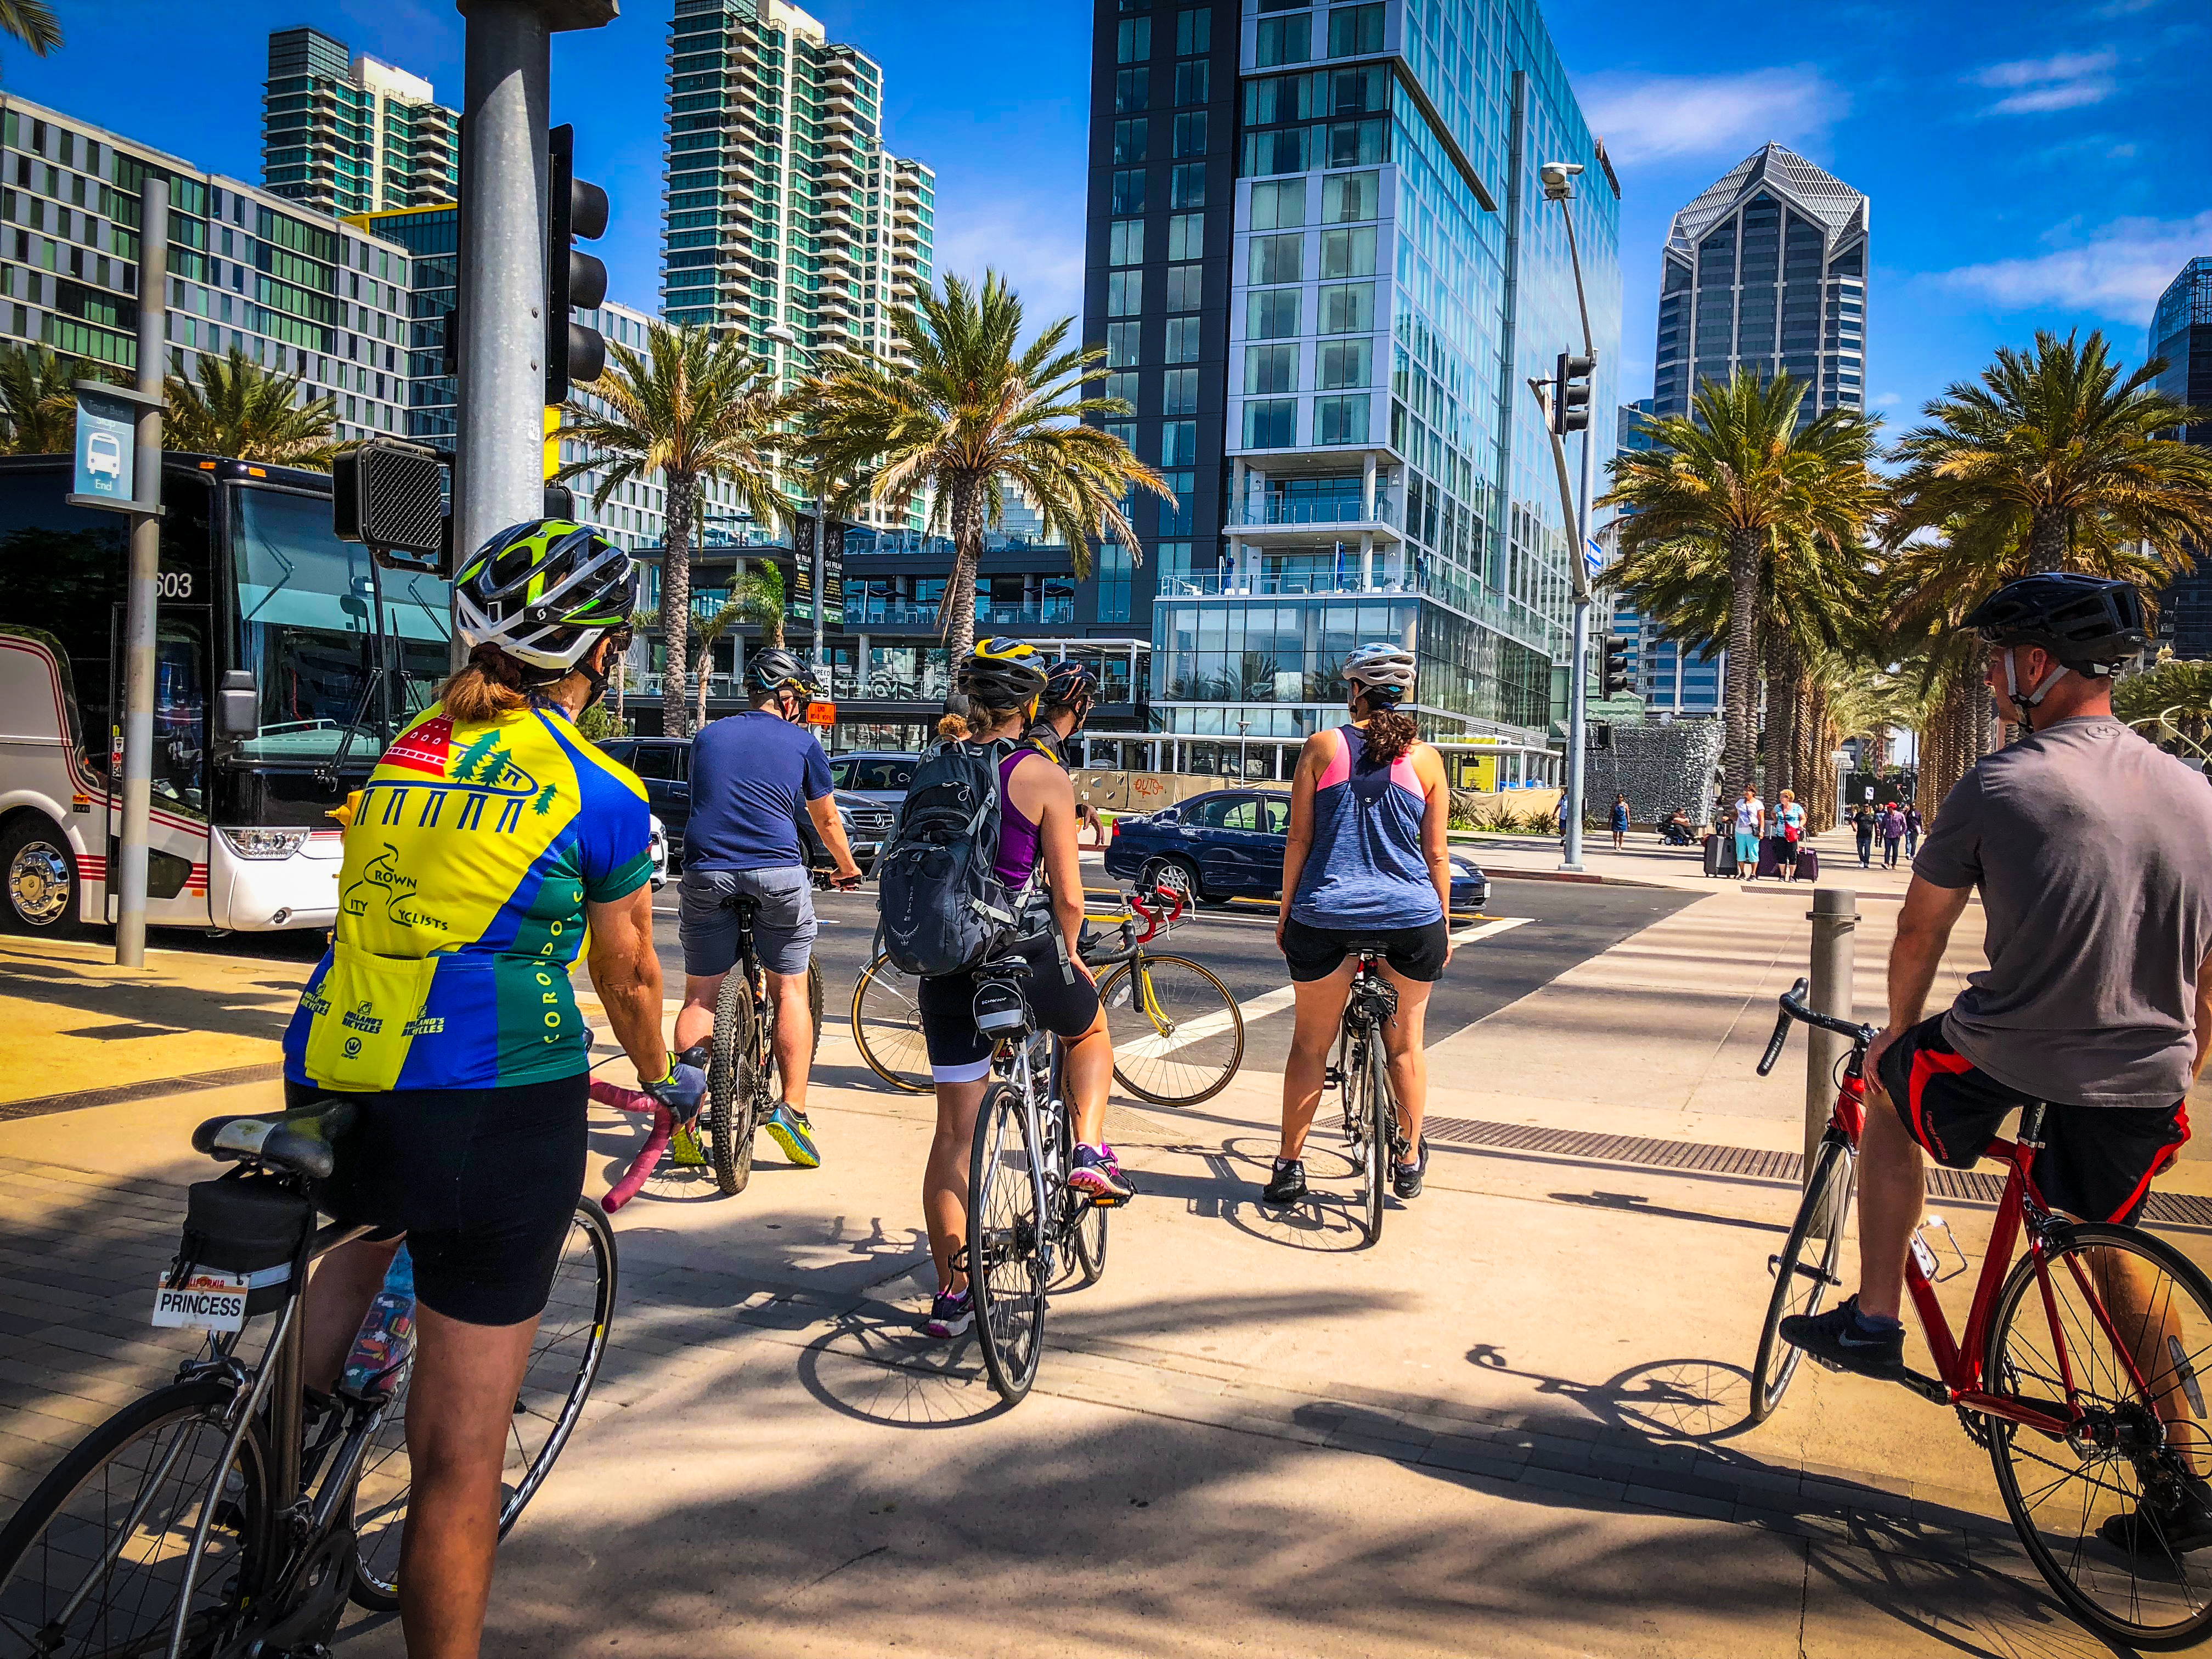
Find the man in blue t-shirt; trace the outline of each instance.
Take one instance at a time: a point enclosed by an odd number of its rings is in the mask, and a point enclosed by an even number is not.
[[[684,1002],[675,1023],[675,1046],[684,1052],[711,1040],[717,993],[737,957],[738,928],[733,901],[743,896],[755,902],[754,944],[775,1004],[774,1054],[781,1096],[763,1127],[795,1164],[811,1169],[821,1162],[805,1109],[814,1038],[806,983],[811,951],[817,929],[797,818],[805,811],[835,860],[836,884],[848,890],[861,880],[835,805],[826,757],[817,739],[802,725],[811,688],[806,669],[792,652],[774,647],[754,653],[746,668],[752,712],[706,726],[693,739],[679,921],[686,975]]]

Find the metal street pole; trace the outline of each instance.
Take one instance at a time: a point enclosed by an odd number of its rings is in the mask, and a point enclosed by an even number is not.
[[[823,583],[826,563],[826,515],[823,498],[817,491],[813,501],[814,532],[812,540],[812,653],[814,665],[826,690],[829,684],[824,636],[824,605]]]
[[[1587,659],[1592,599],[1587,562],[1596,411],[1593,401],[1583,428],[1578,495],[1571,503],[1567,502],[1564,451],[1555,429],[1552,439],[1563,499],[1575,543],[1569,557],[1573,594],[1567,770],[1561,809],[1565,829],[1561,869],[1571,872],[1581,871],[1585,789],[1583,771],[1587,744]],[[1583,336],[1583,356],[1588,360],[1594,393],[1596,360],[1574,225],[1568,204],[1573,193],[1571,178],[1582,171],[1579,164],[1549,163],[1540,169],[1546,198],[1558,204],[1566,232]],[[1555,387],[1553,395],[1564,398],[1565,386]]]
[[[1855,966],[1856,890],[1821,887],[1814,890],[1809,918],[1812,924],[1808,1006],[1814,1011],[1847,1020],[1855,1018]],[[1849,1048],[1846,1038],[1808,1026],[1802,1170],[1808,1180],[1834,1102],[1836,1068]]]
[[[118,895],[115,960],[119,966],[139,967],[144,964],[154,712],[157,668],[160,520],[157,510],[134,514],[131,526],[125,634],[125,700],[121,779],[122,810],[115,890]],[[134,436],[136,491],[138,501],[157,508],[161,495],[163,441],[161,404],[166,359],[169,191],[167,178],[149,173],[143,181],[136,389],[155,401],[138,404]]]

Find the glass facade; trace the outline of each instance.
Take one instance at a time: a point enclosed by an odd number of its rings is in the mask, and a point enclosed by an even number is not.
[[[2165,360],[2166,366],[2157,381],[2160,391],[2196,409],[2212,408],[2212,256],[2191,258],[2162,295],[2154,313],[2148,340],[2149,356]],[[2212,659],[2212,550],[2196,549],[2196,569],[2173,580],[2160,597],[2159,631],[2179,658],[2195,660]],[[2187,428],[2182,435],[2193,444],[2212,444],[2212,422]]]
[[[1415,699],[1430,731],[1539,736],[1550,726],[1553,664],[1567,649],[1568,550],[1548,441],[1525,380],[1582,338],[1565,230],[1535,178],[1544,161],[1584,164],[1573,212],[1599,360],[1598,407],[1607,405],[1619,354],[1618,186],[1576,103],[1536,6],[1528,0],[1395,0],[1352,6],[1267,5],[1261,15],[1212,18],[1215,167],[1234,177],[1208,184],[1207,250],[1224,289],[1192,338],[1153,297],[1155,280],[1115,284],[1114,271],[1152,243],[1133,216],[1139,197],[1116,178],[1134,158],[1124,127],[1173,80],[1155,52],[1143,83],[1129,81],[1139,39],[1163,40],[1165,19],[1207,9],[1100,0],[1097,39],[1114,42],[1118,61],[1097,66],[1103,113],[1094,118],[1088,339],[1122,354],[1140,399],[1131,428],[1146,459],[1153,338],[1220,368],[1218,413],[1201,376],[1193,474],[1195,510],[1178,514],[1151,589],[1155,721],[1187,732],[1308,731],[1337,718],[1341,655],[1364,638],[1403,638],[1421,658]],[[1610,456],[1609,428],[1589,438]]]

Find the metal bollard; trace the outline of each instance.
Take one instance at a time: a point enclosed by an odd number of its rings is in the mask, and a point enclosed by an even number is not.
[[[1813,897],[1808,1006],[1813,1011],[1854,1020],[1855,930],[1857,921],[1855,890],[1816,887]],[[1835,1071],[1850,1048],[1847,1038],[1808,1026],[1804,1142],[1804,1170],[1809,1176],[1814,1154],[1824,1133],[1836,1094]]]

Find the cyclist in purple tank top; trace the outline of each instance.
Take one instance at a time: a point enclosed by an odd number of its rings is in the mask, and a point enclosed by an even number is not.
[[[1412,651],[1379,643],[1356,649],[1344,664],[1352,723],[1308,738],[1294,777],[1277,934],[1296,990],[1295,1025],[1285,1071],[1281,1149],[1262,1195],[1270,1205],[1295,1204],[1307,1192],[1301,1152],[1319,1102],[1328,1056],[1357,966],[1353,947],[1370,942],[1382,951],[1384,973],[1398,993],[1399,1012],[1383,1031],[1390,1078],[1413,1159],[1394,1169],[1394,1191],[1403,1200],[1419,1194],[1427,1157],[1421,1126],[1426,1093],[1423,1028],[1428,995],[1452,955],[1447,919],[1451,875],[1446,842],[1449,793],[1441,756],[1415,737],[1413,721],[1396,707],[1414,688],[1415,660]]]

